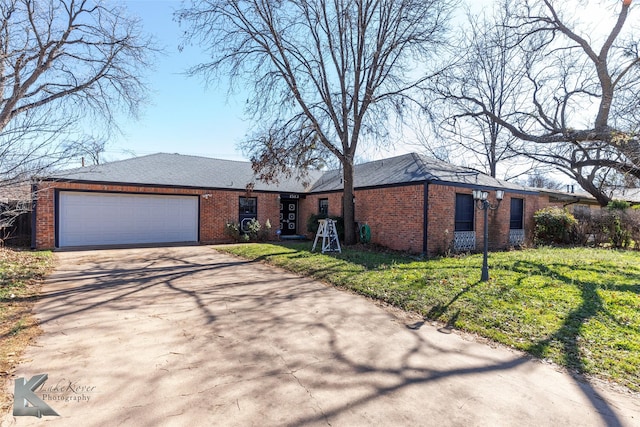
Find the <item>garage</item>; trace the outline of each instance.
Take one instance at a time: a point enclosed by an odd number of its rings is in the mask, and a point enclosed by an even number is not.
[[[57,224],[57,247],[65,247],[182,242],[198,242],[198,204],[199,200],[197,196],[186,196],[60,191],[58,195]]]

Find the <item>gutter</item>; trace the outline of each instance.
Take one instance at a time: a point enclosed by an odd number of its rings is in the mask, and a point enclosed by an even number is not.
[[[37,219],[37,189],[38,185],[36,183],[32,183],[31,186],[31,246],[32,250],[36,249],[36,235],[37,229],[36,231]]]
[[[429,208],[429,187],[430,181],[425,181],[423,185],[424,185],[424,193],[423,198],[424,202],[423,217],[423,256],[428,257],[428,242]]]

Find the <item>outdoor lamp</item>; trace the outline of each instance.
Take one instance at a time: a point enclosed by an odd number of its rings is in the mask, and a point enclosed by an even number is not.
[[[488,211],[498,209],[502,200],[504,199],[504,190],[496,190],[496,198],[497,202],[495,204],[491,204],[488,199],[489,194],[487,191],[477,190],[473,190],[473,198],[477,208],[484,211],[484,240],[483,263],[481,277],[481,281],[486,281],[489,279],[488,266]]]

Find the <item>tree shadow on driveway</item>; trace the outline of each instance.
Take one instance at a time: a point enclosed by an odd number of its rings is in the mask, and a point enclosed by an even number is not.
[[[219,254],[206,247],[91,252],[60,255],[60,266],[47,282],[35,311],[45,332],[29,356],[31,360],[21,367],[22,371],[46,370],[51,378],[87,378],[96,383],[99,391],[90,410],[64,401],[54,408],[68,421],[78,421],[85,425],[128,423],[157,426],[175,418],[181,425],[209,423],[232,425],[386,425],[547,424],[624,425],[623,420],[605,399],[580,396],[573,381],[526,356],[437,332],[433,327],[409,331],[402,322],[364,298],[257,263]]]

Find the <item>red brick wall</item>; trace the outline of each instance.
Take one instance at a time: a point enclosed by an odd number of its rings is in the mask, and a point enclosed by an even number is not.
[[[337,192],[335,193],[328,193],[308,195],[303,199],[301,197],[299,204],[300,222],[298,226],[298,233],[305,234],[310,238],[315,237],[308,233],[306,226],[309,218],[312,214],[315,215],[319,213],[319,199],[328,199],[329,207],[329,216],[342,216],[342,192]]]
[[[395,250],[401,250],[413,253],[422,253],[423,247],[424,199],[424,185],[414,185],[355,191],[355,218],[357,222],[369,224],[371,231],[372,242]]]
[[[415,185],[356,191],[356,221],[365,222],[372,228],[372,242],[394,249],[418,253],[423,253],[423,204],[424,185]],[[429,219],[427,245],[427,255],[433,256],[445,253],[452,249],[455,224],[455,193],[472,195],[472,190],[468,188],[434,184],[429,184]],[[510,206],[512,197],[524,199],[524,214],[525,242],[530,245],[533,234],[533,213],[540,208],[541,201],[537,195],[512,193],[507,192],[498,210],[490,211],[488,215],[489,231],[489,246],[491,250],[508,248],[509,238]],[[330,215],[341,215],[342,193],[331,193],[318,195],[307,195],[301,213],[305,222],[311,213],[318,213],[318,199],[328,198]],[[476,245],[477,250],[481,250],[484,244],[483,211],[476,210],[475,215]],[[491,197],[495,197],[495,192],[491,192]]]
[[[272,238],[279,226],[280,201],[277,193],[248,193],[242,190],[222,191],[199,189],[156,188],[131,185],[111,185],[55,182],[42,184],[37,196],[35,240],[37,248],[53,248],[55,243],[54,189],[122,192],[151,194],[200,195],[200,241],[206,243],[218,243],[230,240],[223,234],[226,221],[238,222],[238,197],[243,196],[258,197],[258,220],[263,224],[269,219],[272,227]],[[355,195],[356,203],[355,207],[356,221],[369,224],[372,232],[372,242],[392,249],[418,253],[423,253],[424,184],[362,190],[356,190]],[[429,184],[429,193],[427,254],[431,256],[445,253],[452,248],[455,213],[455,193],[471,194],[471,189],[434,184]],[[530,244],[533,233],[533,213],[549,204],[548,197],[507,193],[498,211],[489,211],[489,244],[491,249],[502,249],[508,246],[510,208],[510,197],[524,198],[526,241]],[[306,233],[306,222],[310,215],[318,213],[319,199],[325,198],[329,199],[329,213],[333,216],[342,216],[342,192],[314,194],[299,199],[299,214],[298,233]],[[481,250],[483,243],[483,211],[476,210],[475,224],[477,249]],[[495,197],[492,191],[490,197]]]
[[[418,185],[403,186],[355,191],[355,221],[361,223],[366,223],[371,229],[372,243],[381,245],[396,250],[400,250],[418,253],[422,253],[423,200],[423,184]],[[328,199],[329,205],[329,216],[342,216],[342,192],[322,194],[308,195],[304,200],[304,206],[301,211],[305,224],[310,215],[319,213],[319,199]]]
[[[276,230],[279,228],[280,206],[279,194],[267,193],[250,193],[249,197],[257,197],[257,208],[258,220],[263,227],[268,219],[271,226],[271,234],[270,238],[274,238]],[[247,195],[238,193],[236,196],[236,202],[235,213],[236,211],[235,221],[238,221],[238,202],[237,197],[241,195]]]
[[[472,195],[472,190],[467,188],[432,184],[429,187],[429,218],[427,247],[427,255],[432,256],[443,254],[453,248],[453,233],[455,229],[455,193]],[[519,198],[524,199],[524,216],[525,244],[531,244],[533,235],[533,213],[540,208],[540,201],[537,195],[506,192],[503,200],[497,210],[488,211],[489,248],[493,250],[498,249],[506,249],[509,245],[510,211],[511,198]],[[482,250],[484,243],[484,214],[483,210],[475,209],[476,250]],[[489,199],[492,204],[496,203],[494,191],[490,191]]]
[[[225,224],[229,221],[238,222],[239,196],[258,197],[258,219],[263,225],[268,218],[272,226],[272,237],[279,225],[279,203],[277,194],[269,193],[249,193],[240,190],[234,191],[220,191],[200,189],[187,189],[137,186],[133,185],[112,185],[77,183],[53,182],[41,184],[37,193],[35,240],[35,244],[38,249],[53,248],[55,244],[55,202],[54,189],[67,190],[121,192],[147,194],[196,195],[200,195],[200,241],[204,243],[218,243],[230,241],[224,233]],[[206,194],[211,196],[202,197]]]
[[[428,219],[427,256],[433,256],[445,253],[453,248],[453,244],[455,221],[455,195],[457,191],[464,194],[471,194],[471,190],[441,185],[430,184],[428,188]]]

